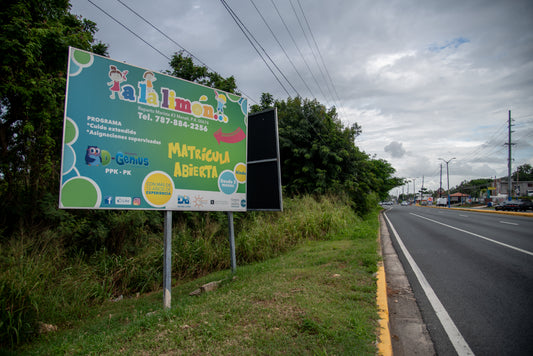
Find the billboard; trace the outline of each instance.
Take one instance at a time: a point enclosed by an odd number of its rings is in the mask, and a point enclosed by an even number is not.
[[[142,209],[220,211],[246,211],[246,180],[247,100],[243,97],[183,80],[150,70],[137,67],[70,47],[65,109],[59,208],[80,209]]]

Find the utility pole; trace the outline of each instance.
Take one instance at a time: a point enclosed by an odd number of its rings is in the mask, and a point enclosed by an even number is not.
[[[442,186],[442,162],[440,165],[440,181],[439,194],[439,198],[441,198]]]
[[[450,208],[450,203],[449,178],[449,171],[448,166],[449,162],[457,158],[453,157],[447,161],[441,158],[438,159],[441,160],[445,162],[446,163],[447,179],[447,188],[448,200],[447,198],[448,204],[448,208]]]
[[[413,178],[413,188],[414,200],[415,205],[416,203],[416,191],[415,184],[416,178]]]
[[[504,145],[508,145],[508,200],[510,201],[512,197],[512,145],[514,145],[514,143],[512,143],[511,135],[513,131],[511,129],[512,125],[511,110],[509,110],[508,115],[508,141],[509,142]]]

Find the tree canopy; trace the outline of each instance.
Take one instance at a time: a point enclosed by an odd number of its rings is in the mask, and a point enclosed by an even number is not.
[[[278,110],[282,182],[286,193],[291,195],[300,194],[319,194],[344,192],[348,194],[356,209],[364,213],[380,199],[385,199],[390,189],[402,184],[402,179],[392,177],[396,170],[386,161],[372,158],[357,148],[354,141],[361,132],[361,127],[355,123],[348,127],[344,126],[338,116],[335,108],[328,109],[317,101],[298,98],[283,100],[274,100],[271,94],[263,93],[260,104],[252,106],[252,112],[260,111],[273,106]]]
[[[522,165],[517,167],[517,169],[513,175],[514,176],[515,180],[524,181],[533,181],[533,167],[529,164],[524,164]]]
[[[226,92],[235,93],[237,88],[235,80],[233,76],[226,78],[215,72],[210,71],[206,66],[201,66],[194,63],[191,57],[187,56],[184,56],[183,51],[179,51],[173,55],[169,64],[172,70],[166,72],[169,74],[176,77],[198,83],[207,86],[226,91]]]
[[[404,183],[402,179],[393,177],[395,170],[387,161],[370,157],[355,146],[355,140],[361,133],[361,127],[355,123],[346,128],[339,118],[335,108],[328,109],[316,100],[303,99],[299,97],[276,101],[271,93],[263,93],[259,104],[251,106],[251,112],[258,112],[275,106],[278,110],[282,181],[286,195],[308,194],[347,193],[357,211],[366,212],[380,199],[387,198],[389,190]],[[225,78],[203,66],[198,65],[190,58],[180,52],[173,55],[170,65],[172,69],[169,74],[204,85],[235,93],[237,87],[233,76]]]
[[[59,188],[59,167],[63,119],[64,100],[66,81],[68,46],[73,46],[100,54],[105,54],[108,48],[101,43],[95,43],[94,35],[97,30],[95,23],[75,16],[69,13],[70,5],[68,0],[7,0],[2,2],[0,13],[0,196],[2,201],[0,211],[2,222],[10,221],[12,217],[29,217],[37,201],[45,192],[57,192]]]
[[[69,0],[5,0],[0,11],[0,194],[0,214],[2,223],[24,220],[28,223],[38,212],[38,204],[46,193],[57,194],[59,189],[60,158],[68,52],[68,45],[106,56],[107,46],[95,41],[96,24],[70,13]],[[263,93],[260,104],[252,107],[255,111],[274,106],[278,108],[283,181],[286,193],[293,195],[301,193],[319,194],[346,191],[359,210],[366,211],[371,204],[371,197],[386,197],[389,190],[400,183],[398,179],[392,177],[394,170],[387,161],[371,158],[355,146],[354,141],[362,130],[356,123],[346,128],[339,119],[335,108],[328,109],[317,101],[298,97],[285,100],[275,100],[271,94]],[[169,64],[171,69],[167,73],[184,79],[237,94],[237,86],[233,75],[226,78],[204,66],[195,64],[192,59],[179,52],[174,54]]]

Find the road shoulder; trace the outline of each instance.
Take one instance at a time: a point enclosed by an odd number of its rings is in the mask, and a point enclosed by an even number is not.
[[[386,278],[389,320],[392,349],[394,355],[436,355],[435,349],[426,326],[423,320],[413,292],[408,280],[405,272],[393,246],[385,220],[380,213],[380,238]]]

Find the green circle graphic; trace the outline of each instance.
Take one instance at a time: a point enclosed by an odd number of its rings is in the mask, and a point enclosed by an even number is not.
[[[72,144],[75,139],[76,139],[77,135],[77,127],[73,121],[67,118],[65,122],[65,131],[64,140],[65,144]]]
[[[100,156],[102,160],[102,164],[103,166],[108,165],[111,161],[112,158],[109,152],[105,150],[101,150],[101,154]]]
[[[73,56],[76,62],[81,65],[85,65],[91,62],[91,54],[89,53],[76,50],[75,49]]]
[[[66,182],[63,186],[61,192],[61,202],[64,207],[83,207],[85,208],[96,207],[99,202],[99,188],[92,182],[82,177],[74,178]]]
[[[241,99],[241,97],[237,95],[229,93],[227,93],[228,98],[233,102],[238,102],[239,99]]]

